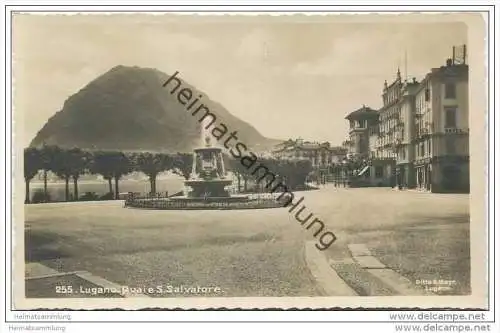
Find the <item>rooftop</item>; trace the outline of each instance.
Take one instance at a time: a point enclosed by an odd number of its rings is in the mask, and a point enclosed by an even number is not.
[[[286,141],[279,144],[275,146],[275,152],[280,151],[304,150],[318,150],[320,149],[332,151],[337,151],[342,150],[345,148],[336,146],[331,146],[329,142],[317,142],[303,141],[302,139],[292,140],[290,139]]]
[[[377,111],[371,108],[364,105],[361,108],[354,111],[349,114],[345,117],[345,119],[352,120],[363,118],[379,117]]]

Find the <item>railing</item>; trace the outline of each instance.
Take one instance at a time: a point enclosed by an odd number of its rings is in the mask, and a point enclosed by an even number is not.
[[[469,133],[469,128],[445,128],[444,130],[446,134],[465,134]]]
[[[429,128],[421,128],[417,130],[417,137],[422,137],[428,135],[430,135],[430,131]]]

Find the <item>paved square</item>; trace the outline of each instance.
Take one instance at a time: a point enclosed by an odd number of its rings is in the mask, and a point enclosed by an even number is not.
[[[312,238],[312,234],[303,228],[286,209],[231,211],[157,211],[122,208],[123,202],[101,202],[26,205],[26,262],[39,262],[57,271],[86,271],[119,285],[132,287],[185,286],[220,287],[223,294],[209,296],[316,296],[322,293],[304,258],[304,243]],[[337,241],[325,251],[318,251],[327,259],[341,259],[355,253],[359,255],[370,253],[384,265],[405,277],[414,284],[416,280],[429,279],[457,280],[451,294],[470,294],[469,213],[468,195],[444,195],[398,191],[382,188],[356,189],[338,189],[330,186],[321,190],[295,193],[296,200],[303,195],[306,208],[324,222],[328,229],[336,233]],[[369,278],[370,274],[350,275],[346,273],[343,277],[351,287],[362,277]],[[379,294],[392,294],[381,285]],[[369,284],[364,283],[360,290],[367,293]],[[365,244],[357,247],[346,248],[350,244]],[[373,267],[372,263],[360,263],[366,267]]]

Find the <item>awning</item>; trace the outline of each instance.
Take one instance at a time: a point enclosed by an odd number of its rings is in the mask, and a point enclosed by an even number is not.
[[[358,175],[359,176],[363,175],[370,167],[371,166],[365,166]]]

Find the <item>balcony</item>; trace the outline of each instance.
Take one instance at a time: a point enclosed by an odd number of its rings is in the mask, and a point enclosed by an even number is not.
[[[469,128],[445,128],[444,130],[445,134],[468,134],[469,132]]]
[[[394,113],[396,114],[393,114],[389,116],[388,115],[388,120],[399,120],[400,117],[398,113]]]
[[[431,132],[429,128],[420,128],[419,130],[418,128],[416,134],[417,138],[422,138],[430,135],[430,131]]]

